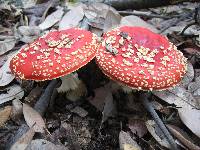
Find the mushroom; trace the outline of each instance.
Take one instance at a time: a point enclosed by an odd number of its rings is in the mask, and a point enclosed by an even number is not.
[[[101,45],[96,55],[96,62],[104,74],[111,79],[120,83],[132,89],[135,89],[148,92],[141,94],[141,99],[143,99],[144,105],[153,116],[154,119],[159,118],[155,120],[158,124],[161,129],[171,145],[173,149],[177,148],[175,143],[172,137],[158,116],[148,100],[149,96],[151,92],[147,91],[160,90],[164,90],[175,86],[179,83],[186,72],[187,64],[186,59],[180,51],[166,38],[147,29],[140,27],[136,27],[125,26],[116,28],[104,34],[104,40]]]
[[[98,44],[97,43],[97,36],[89,31],[78,28],[70,28],[70,29],[58,31],[52,31],[46,34],[34,41],[34,42],[23,48],[18,52],[16,56],[13,57],[10,63],[10,67],[13,74],[14,73],[16,77],[21,79],[41,81],[54,79],[60,77],[61,77],[62,83],[61,87],[58,88],[58,92],[65,92],[71,90],[77,89],[79,86],[79,84],[83,84],[76,75],[70,74],[77,70],[85,65],[95,57],[96,52]]]

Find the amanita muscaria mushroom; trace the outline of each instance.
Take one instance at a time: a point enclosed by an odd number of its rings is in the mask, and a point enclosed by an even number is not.
[[[186,59],[181,52],[177,50],[176,46],[171,43],[164,37],[158,34],[156,34],[147,29],[139,27],[131,27],[126,26],[114,29],[104,34],[104,40],[97,53],[96,58],[98,65],[107,76],[114,80],[124,84],[129,87],[134,88],[140,90],[161,90],[169,88],[174,86],[179,83],[186,72]]]
[[[140,27],[136,27],[124,26],[119,28],[116,28],[104,34],[104,40],[99,49],[96,56],[96,61],[98,65],[105,75],[114,80],[120,83],[133,89],[144,90],[142,91],[163,90],[172,87],[176,85],[180,82],[186,71],[187,66],[186,59],[181,52],[177,50],[176,46],[169,42],[168,39],[158,34],[154,33],[147,29]]]
[[[79,83],[82,82],[75,76],[70,74],[85,65],[95,57],[96,52],[98,44],[97,43],[97,36],[89,31],[78,28],[70,28],[70,29],[58,31],[54,31],[50,32],[39,38],[32,43],[25,47],[20,50],[16,56],[14,56],[10,63],[10,67],[13,74],[14,73],[16,77],[21,79],[41,81],[54,79],[60,77],[67,75],[69,76],[60,79],[66,83],[62,83],[61,88],[57,89],[61,92],[77,88]],[[65,82],[71,81],[69,84]]]

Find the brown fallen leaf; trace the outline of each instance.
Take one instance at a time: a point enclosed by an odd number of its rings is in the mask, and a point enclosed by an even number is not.
[[[183,87],[179,86],[177,86],[172,89],[167,90],[163,91],[156,91],[152,92],[161,99],[165,101],[170,104],[175,104],[177,107],[178,112],[181,120],[191,131],[199,137],[200,137],[200,130],[199,126],[200,122],[200,113],[198,101],[196,100],[192,94]]]
[[[22,26],[18,27],[18,28],[15,33],[16,36],[18,36],[19,40],[26,43],[32,43],[37,37],[38,39],[38,37],[40,33],[41,32],[39,27],[37,26]]]
[[[46,128],[45,123],[43,119],[39,113],[31,107],[28,105],[24,103],[23,106],[23,112],[25,120],[27,124],[31,129],[32,125],[33,127],[35,131],[35,132],[39,132],[44,133],[45,129]]]
[[[17,99],[16,99],[12,101],[12,105],[13,107],[12,108],[11,119],[16,122],[19,122],[20,118],[23,113],[22,107],[23,109],[21,101]]]
[[[84,109],[81,107],[77,106],[71,110],[70,111],[80,116],[81,117],[86,117],[88,114],[88,112]]]
[[[25,97],[24,101],[30,105],[31,105],[31,106],[35,104],[38,98],[41,96],[42,92],[42,87],[38,86],[34,88],[33,88],[27,97]]]
[[[6,92],[5,94],[1,94],[0,100],[0,104],[2,104],[8,101],[10,101],[16,99],[20,99],[24,96],[24,92],[20,86],[18,85],[14,85],[9,87],[3,90],[7,91]]]
[[[200,150],[200,147],[194,144],[185,132],[178,127],[173,125],[167,124],[167,126],[170,132],[183,144],[187,147],[192,150]]]
[[[145,124],[143,120],[135,119],[129,119],[129,121],[128,125],[132,132],[133,133],[137,135],[141,138],[142,137],[147,133],[147,129]]]
[[[189,61],[187,67],[187,72],[186,73],[182,79],[180,83],[180,85],[184,86],[183,87],[187,88],[190,83],[191,83],[194,78],[194,71],[193,66]]]
[[[139,150],[139,149],[129,144],[124,144],[124,150]]]
[[[0,69],[0,86],[4,86],[9,84],[11,81],[12,83],[12,81],[15,77],[11,72],[9,65],[10,67],[10,62],[12,55],[4,64]]]
[[[132,15],[128,16],[126,16],[121,19],[120,26],[137,26],[144,27],[156,33],[160,32],[157,30],[159,29],[156,29],[153,25],[149,24],[143,20],[139,17]]]
[[[73,27],[77,27],[82,19],[83,19],[84,15],[84,9],[83,11],[84,4],[79,4],[81,5],[76,6],[73,8],[63,16],[59,23],[59,30],[63,30]]]
[[[197,46],[196,48],[191,47],[187,47],[189,48],[185,48],[182,50],[191,55],[196,53],[199,52],[200,52],[200,50]]]
[[[10,149],[11,150],[25,150],[26,148],[32,140],[35,133],[34,129],[32,128],[34,127],[31,128],[14,143]]]
[[[200,122],[200,110],[198,109],[196,109],[190,105],[186,104],[188,103],[182,103],[184,104],[183,107],[178,109],[178,111],[180,118],[185,125],[196,135],[199,137],[200,137],[200,130],[199,126]]]
[[[4,41],[0,41],[0,55],[2,55],[7,52],[11,50],[15,45],[16,44],[16,40],[13,36],[12,38],[10,37],[6,39]],[[4,37],[6,38],[6,36]]]
[[[164,136],[162,132],[155,122],[153,120],[149,120],[147,121],[146,122],[146,126],[148,130],[155,140],[162,146],[167,147],[165,148],[170,148],[170,146],[167,140]]]
[[[95,95],[96,96],[91,99],[88,99],[91,104],[97,108],[97,110],[101,111],[102,112],[103,111],[106,95],[110,92],[106,90],[105,87],[99,87],[101,88],[94,89]]]
[[[113,28],[118,26],[120,24],[121,18],[120,14],[117,14],[110,10],[109,10],[106,16],[104,25],[103,30],[105,32],[106,32]]]
[[[0,110],[0,127],[4,125],[4,124],[9,118],[12,110],[12,106],[8,106],[4,107],[4,108]]]
[[[119,138],[120,150],[142,150],[142,149],[133,138],[131,138],[130,134],[126,132],[122,131],[120,131]]]
[[[38,139],[31,141],[30,145],[28,146],[26,150],[68,150],[68,148],[63,146],[57,145],[54,144],[46,140],[42,139]]]
[[[104,100],[105,100],[104,103],[104,107],[102,113],[102,123],[106,121],[108,118],[108,117],[113,116],[114,116],[116,108],[116,105],[114,104],[113,97],[111,92],[108,92]]]
[[[39,26],[41,30],[43,30],[47,29],[51,27],[55,24],[60,21],[64,13],[62,6],[61,8],[60,6],[57,10],[48,16],[46,18],[44,21],[45,22],[42,22]]]

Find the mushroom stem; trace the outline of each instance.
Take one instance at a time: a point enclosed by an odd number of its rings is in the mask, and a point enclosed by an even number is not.
[[[86,87],[82,81],[78,78],[78,74],[76,73],[72,73],[70,74],[59,78],[62,80],[62,83],[60,87],[58,88],[57,89],[58,93],[66,93],[66,98],[72,101],[74,101],[78,100],[81,96],[86,95],[87,91]]]
[[[147,93],[144,93],[140,95],[140,99],[142,100],[143,104],[148,111],[149,111],[153,118],[156,123],[165,136],[170,145],[172,150],[178,150],[177,143],[176,145],[175,141],[162,121],[156,112],[153,106],[149,101],[150,100],[148,100],[151,95],[151,93],[149,92],[145,92]]]

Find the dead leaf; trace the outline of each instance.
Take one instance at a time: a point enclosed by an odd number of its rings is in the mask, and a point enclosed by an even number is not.
[[[133,133],[137,135],[141,138],[142,137],[147,133],[147,129],[145,124],[143,120],[135,119],[129,119],[128,125],[132,132]]]
[[[39,27],[37,26],[20,26],[17,30],[16,34],[15,32],[16,36],[20,37],[19,38],[21,42],[22,41],[26,43],[30,43],[34,41],[40,34],[40,32],[41,32]]]
[[[195,134],[199,137],[200,137],[200,130],[199,126],[200,122],[200,110],[196,108],[199,108],[199,105],[197,101],[192,95],[192,94],[185,90],[185,88],[177,86],[174,88],[169,90],[161,91],[154,91],[153,93],[161,99],[171,104],[175,104],[177,107],[177,108],[180,118],[185,125]]]
[[[121,18],[122,17],[118,14],[115,14],[113,11],[109,10],[106,16],[104,25],[103,30],[103,32],[106,32],[111,29],[116,27],[120,24]]]
[[[40,33],[40,28],[36,26],[20,26],[19,28],[18,26],[18,31],[21,35],[28,36],[38,36]]]
[[[33,127],[29,129],[26,133],[21,136],[23,137],[21,137],[14,143],[10,149],[11,150],[25,150],[29,144],[32,140],[35,133],[34,129],[33,128]]]
[[[199,137],[200,137],[200,130],[199,126],[200,122],[200,110],[196,109],[190,105],[186,104],[188,103],[183,103],[183,106],[180,108],[178,108],[178,112],[180,117],[182,121],[193,133]]]
[[[76,27],[78,26],[80,21],[82,20],[84,16],[83,6],[84,8],[84,6],[85,5],[82,4],[78,5],[79,6],[73,8],[68,12],[64,15],[59,24],[59,30],[64,30],[72,27]]]
[[[95,34],[99,37],[101,37],[103,33],[103,31],[102,30],[97,28],[92,27],[91,26],[90,31]]]
[[[36,2],[36,0],[23,0],[21,1],[23,5],[23,8],[28,8],[34,6],[35,6]]]
[[[33,127],[35,131],[35,132],[39,132],[44,133],[45,130],[43,130],[47,127],[45,127],[45,123],[43,119],[39,113],[31,107],[24,103],[23,104],[23,112],[25,120],[28,126],[30,127],[34,126]]]
[[[188,48],[185,48],[182,50],[190,55],[192,55],[200,52],[200,49],[191,47],[186,47]]]
[[[189,61],[187,64],[188,64],[187,67],[187,71],[182,80],[180,83],[180,85],[184,86],[183,87],[187,88],[190,83],[191,83],[194,78],[194,70],[192,65]]]
[[[198,80],[199,81],[191,82],[188,86],[188,91],[190,91],[192,93],[196,91],[200,88],[200,81]],[[196,95],[196,94],[195,93],[195,95]]]
[[[0,96],[0,104],[2,104],[8,101],[16,99],[20,99],[24,96],[24,92],[22,88],[18,85],[14,85],[9,87],[5,89],[4,90],[8,93],[2,94]]]
[[[178,107],[184,107],[185,104],[190,105],[194,107],[195,107],[199,108],[198,103],[194,97],[193,97],[191,93],[187,91],[184,87],[178,86],[175,87],[164,91],[153,91],[153,94],[157,96],[161,99],[165,101],[170,104],[174,104]]]
[[[168,90],[168,91],[177,96],[181,99],[178,100],[176,101],[178,102],[173,103],[175,104],[179,107],[185,106],[186,105],[181,102],[181,101],[183,101],[187,103],[187,104],[192,106],[196,108],[200,108],[198,103],[191,93],[183,87],[181,86],[177,86],[175,87]],[[181,100],[180,102],[179,100],[180,100]]]
[[[0,126],[1,128],[4,124],[9,118],[12,110],[12,106],[8,106],[4,107],[4,108],[0,110]]]
[[[89,20],[89,24],[93,27],[100,29],[104,29],[104,25],[106,22],[106,15],[107,17],[107,19],[109,26],[113,19],[113,23],[115,22],[116,24],[116,16],[120,16],[118,12],[112,7],[103,3],[93,2],[94,3],[90,3],[90,5],[89,5],[84,9],[85,15],[88,19]],[[107,13],[110,12],[109,11],[113,13],[114,14],[109,14]],[[113,18],[110,18],[111,16],[112,15]],[[107,14],[109,15],[108,17]]]
[[[0,33],[7,32],[11,32],[11,29],[9,28],[3,27],[1,24],[0,26]]]
[[[62,6],[61,8],[60,6],[57,10],[48,16],[46,18],[44,21],[45,22],[42,22],[39,26],[41,30],[43,30],[47,29],[51,27],[56,23],[60,21],[64,13]]]
[[[114,115],[114,111],[116,110],[115,107],[112,94],[111,92],[108,92],[104,100],[105,104],[104,102],[104,106],[102,114],[102,123],[106,121],[108,118],[109,117]]]
[[[30,145],[25,149],[28,150],[68,150],[68,148],[63,146],[57,145],[54,144],[46,140],[42,139],[38,139],[31,141]]]
[[[178,127],[173,125],[168,124],[166,125],[171,133],[183,144],[187,147],[192,150],[200,150],[200,147],[194,144],[191,139],[190,139],[186,133],[187,132],[185,132]]]
[[[126,132],[122,131],[120,131],[119,138],[120,150],[142,150],[142,149],[133,138],[131,138],[130,134]]]
[[[96,18],[103,18],[105,19],[108,12],[108,11],[112,11],[115,14],[119,14],[117,10],[110,6],[105,4],[106,3],[102,3],[94,2],[93,3],[89,3],[91,4],[89,5],[84,9],[85,15],[89,20],[94,20]]]
[[[167,147],[165,148],[170,148],[170,145],[162,132],[155,122],[153,120],[149,120],[147,121],[146,122],[146,126],[148,130],[157,142],[162,146]]]
[[[11,117],[13,121],[17,121],[15,122],[19,121],[20,118],[23,112],[23,109],[21,101],[17,99],[16,99],[12,101],[12,107],[13,105],[12,110]]]
[[[197,73],[195,74],[196,76],[193,83],[192,81],[188,86],[188,92],[189,90],[192,94],[193,93],[194,96],[196,96],[200,95],[200,76],[197,76]]]
[[[10,66],[10,61],[13,56],[11,56],[4,64],[0,69],[0,86],[4,86],[10,83],[11,81],[12,83],[12,80],[16,77],[11,73]]]
[[[103,111],[106,95],[107,95],[109,91],[107,91],[105,87],[99,87],[101,88],[94,89],[95,95],[95,97],[94,97],[90,100],[89,101],[92,105],[96,107],[97,109],[98,110],[102,112]]]
[[[160,32],[157,30],[159,29],[156,29],[153,25],[149,24],[140,18],[136,16],[132,15],[124,17],[121,19],[120,26],[137,26],[146,28],[156,33]]]
[[[9,38],[5,39],[2,41],[0,41],[0,55],[1,55],[9,51],[13,48],[14,48],[14,47],[16,43],[16,39],[13,37],[14,38]]]
[[[25,103],[30,105],[33,106],[41,95],[43,90],[42,87],[38,86],[32,89],[31,90],[29,94],[27,94],[29,95],[24,98]],[[31,86],[30,84],[29,86],[30,82],[28,82],[29,84],[26,85],[26,82],[24,87],[31,87]]]
[[[70,111],[77,114],[81,117],[86,117],[88,114],[88,112],[84,109],[78,106],[77,106]]]

